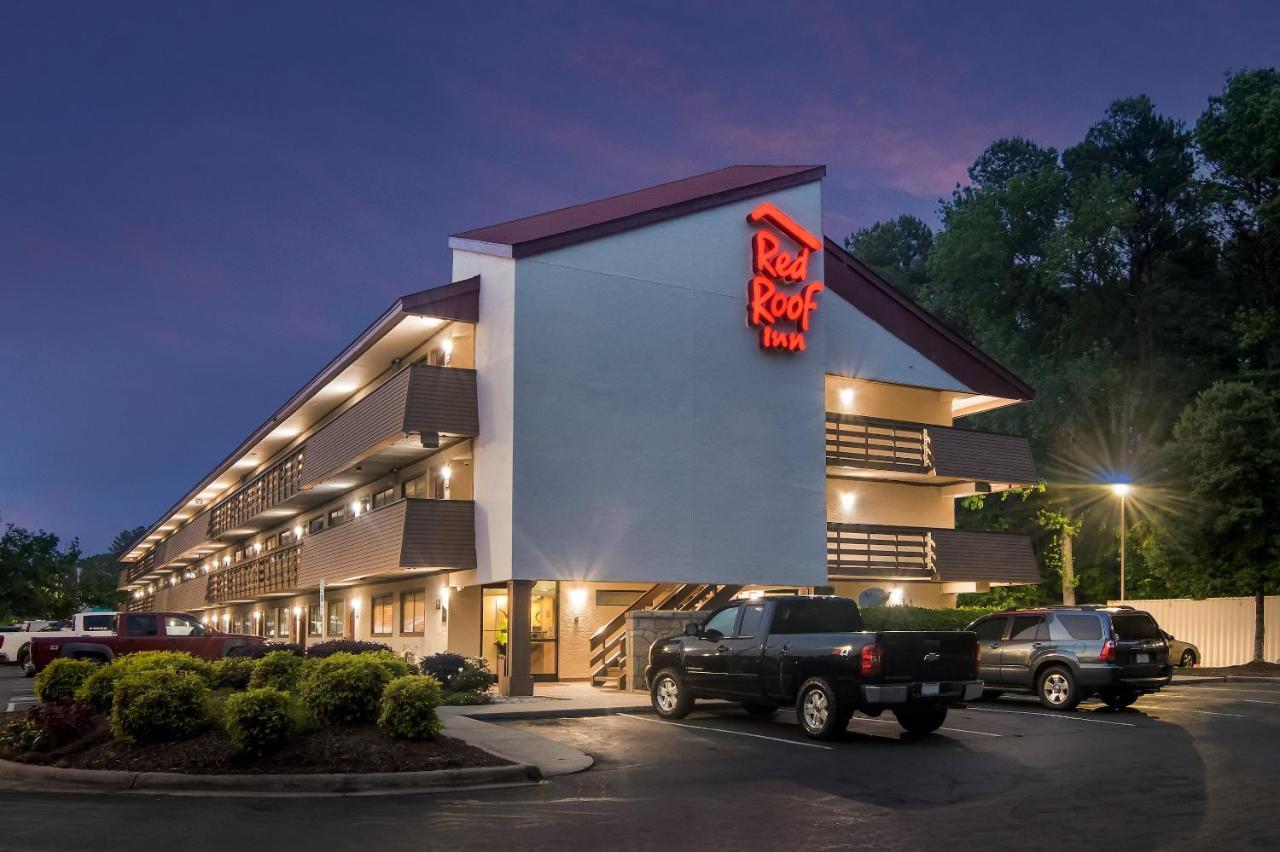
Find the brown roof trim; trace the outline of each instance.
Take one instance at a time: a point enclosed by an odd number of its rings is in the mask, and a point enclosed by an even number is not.
[[[453,241],[510,247],[510,257],[525,257],[614,234],[763,194],[819,180],[825,176],[825,165],[776,166],[756,165],[738,165],[606,198],[451,235]]]
[[[919,305],[914,302],[829,238],[824,237],[825,286],[977,393],[1007,399],[1028,400],[1034,398],[1034,389]]]
[[[382,336],[379,331],[393,322],[402,314],[407,314],[470,322],[478,322],[478,299],[480,276],[437,286],[400,297],[333,359],[314,375],[271,416],[208,473],[177,503],[171,507],[155,522],[125,552],[126,556],[153,534],[173,515],[180,511],[224,472],[228,466],[290,416],[314,393],[319,385],[357,359]]]

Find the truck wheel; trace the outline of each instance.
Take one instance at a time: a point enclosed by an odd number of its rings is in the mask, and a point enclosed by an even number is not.
[[[764,718],[768,718],[774,716],[778,710],[777,706],[772,704],[744,703],[742,708],[750,715]]]
[[[847,727],[853,710],[841,707],[832,688],[826,680],[815,677],[807,680],[801,685],[796,706],[799,724],[806,735],[816,739],[833,739],[842,734]]]
[[[651,702],[658,715],[663,718],[678,719],[687,716],[694,704],[694,700],[677,672],[671,669],[664,669],[655,676],[651,690]]]
[[[894,714],[900,726],[909,733],[915,735],[926,735],[932,733],[942,726],[946,718],[948,710],[947,706],[942,704],[926,704],[922,705],[913,705],[894,709]]]
[[[1042,705],[1050,709],[1061,710],[1073,710],[1082,699],[1074,677],[1068,669],[1060,666],[1050,666],[1043,670],[1037,678],[1037,695]]]

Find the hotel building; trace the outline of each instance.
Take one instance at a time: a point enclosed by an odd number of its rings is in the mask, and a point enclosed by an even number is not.
[[[968,415],[1028,400],[1031,389],[822,235],[822,166],[737,166],[642,190],[452,236],[453,280],[400,298],[179,500],[124,554],[120,583],[133,609],[190,611],[218,628],[308,644],[337,636],[379,641],[417,656],[447,650],[488,659],[506,693],[528,694],[535,679],[580,679],[626,687],[627,611],[708,609],[743,593],[814,589],[933,607],[953,606],[958,593],[1039,580],[1028,537],[954,530],[956,499],[1036,481],[1026,440],[957,427]]]

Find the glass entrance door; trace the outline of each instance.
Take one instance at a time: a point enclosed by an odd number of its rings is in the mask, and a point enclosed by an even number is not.
[[[535,680],[555,680],[558,673],[558,583],[553,581],[537,582],[531,592],[529,620],[530,630],[530,672]],[[507,591],[505,585],[482,589],[481,653],[495,674],[504,670],[508,652],[510,623]]]

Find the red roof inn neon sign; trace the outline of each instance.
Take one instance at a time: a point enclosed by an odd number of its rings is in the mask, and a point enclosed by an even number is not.
[[[752,238],[752,277],[748,284],[747,324],[760,330],[759,345],[762,350],[805,351],[805,335],[810,325],[810,315],[818,306],[816,294],[824,289],[822,281],[812,281],[789,293],[790,285],[801,284],[807,277],[810,254],[822,248],[819,240],[772,204],[766,201],[747,215],[747,222],[758,226]],[[783,249],[783,243],[774,230],[786,236],[799,247],[794,255]],[[778,323],[794,324],[794,330],[779,330]]]

